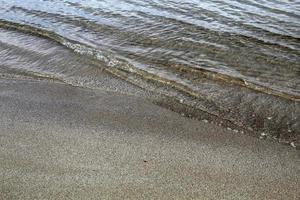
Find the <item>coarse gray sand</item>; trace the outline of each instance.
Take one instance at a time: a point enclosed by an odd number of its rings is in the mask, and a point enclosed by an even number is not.
[[[289,146],[240,134],[212,124],[190,119],[156,105],[145,99],[111,92],[79,88],[59,83],[26,80],[0,79],[0,199],[192,199],[293,199],[298,200],[300,196],[300,161],[299,151]]]

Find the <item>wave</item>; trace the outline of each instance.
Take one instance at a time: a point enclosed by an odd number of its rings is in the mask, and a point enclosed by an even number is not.
[[[199,95],[194,91],[185,86],[178,83],[174,80],[168,80],[146,71],[137,68],[125,60],[116,57],[107,53],[73,40],[65,38],[53,32],[23,24],[20,24],[8,21],[0,20],[0,27],[8,29],[12,29],[50,39],[72,50],[77,53],[91,57],[105,63],[108,71],[120,77],[122,73],[117,72],[119,71],[126,72],[130,74],[140,75],[146,79],[151,79],[154,81],[162,82],[166,84],[173,85],[173,87],[194,97],[199,98]],[[284,98],[296,101],[300,101],[300,95],[295,94],[291,94],[276,90],[267,86],[262,85],[256,82],[251,82],[245,79],[231,76],[226,74],[222,74],[215,71],[210,71],[206,69],[195,67],[179,65],[174,65],[170,67],[172,67],[179,71],[183,71],[187,73],[197,73],[201,75],[214,80],[227,82],[251,89],[257,91]],[[122,77],[127,80],[127,74],[126,77]]]

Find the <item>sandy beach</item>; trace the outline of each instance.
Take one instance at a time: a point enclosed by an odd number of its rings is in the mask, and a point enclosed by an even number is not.
[[[240,134],[215,125],[183,117],[179,114],[160,107],[143,98],[99,90],[86,89],[58,83],[28,80],[0,79],[0,88],[0,199],[250,199],[300,199],[300,168],[299,151],[289,146]]]

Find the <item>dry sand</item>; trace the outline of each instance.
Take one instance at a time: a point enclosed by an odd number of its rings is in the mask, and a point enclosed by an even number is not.
[[[186,118],[153,104],[145,99],[98,90],[83,89],[62,84],[39,81],[1,79],[0,87],[0,199],[250,199],[293,199],[298,200],[300,196],[300,162],[299,151],[291,147],[236,133],[214,125]]]

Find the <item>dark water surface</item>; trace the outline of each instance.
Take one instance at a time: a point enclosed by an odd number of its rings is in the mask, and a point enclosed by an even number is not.
[[[233,122],[236,124],[267,133],[279,138],[283,135],[293,135],[289,141],[298,140],[300,127],[300,0],[222,0],[200,0],[89,0],[0,0],[0,73],[28,74],[34,76],[49,77],[77,85],[92,87],[98,87],[99,78],[94,70],[102,68],[120,78],[139,86],[179,100],[191,106]]]

